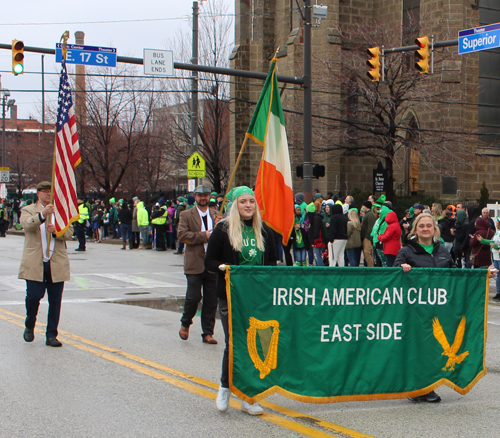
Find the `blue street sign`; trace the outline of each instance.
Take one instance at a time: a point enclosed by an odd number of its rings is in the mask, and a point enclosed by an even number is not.
[[[90,65],[95,66],[112,67],[116,67],[117,57],[117,52],[116,48],[100,47],[67,44],[67,53],[66,62],[69,64]],[[56,62],[62,62],[62,43],[56,43]]]
[[[459,42],[458,53],[463,54],[496,48],[500,47],[500,22],[486,26],[459,31]]]

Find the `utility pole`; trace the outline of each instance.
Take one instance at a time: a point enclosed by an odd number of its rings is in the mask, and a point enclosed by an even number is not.
[[[45,129],[45,88],[44,83],[45,85],[44,76],[44,54],[42,54],[41,57],[41,70],[42,76],[41,80],[42,86],[42,132],[41,136],[43,141]]]
[[[312,111],[311,68],[311,29],[312,25],[311,0],[304,0],[304,62],[303,69],[304,73],[303,78],[303,152],[303,191],[306,203],[312,202]]]
[[[192,76],[191,112],[191,150],[190,155],[191,155],[198,150],[198,146],[197,142],[198,138],[198,72],[193,69]],[[193,65],[198,65],[198,16],[199,12],[198,1],[193,1],[193,23],[192,46],[192,57],[191,61]]]
[[[10,95],[10,91],[6,89],[1,89],[2,95],[2,167],[5,167],[6,161],[5,151],[6,145],[5,128],[5,124],[6,106],[9,107],[8,102],[7,104],[7,99]],[[11,102],[11,100],[9,100],[9,105]]]

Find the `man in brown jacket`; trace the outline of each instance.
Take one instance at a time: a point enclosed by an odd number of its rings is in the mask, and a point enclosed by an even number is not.
[[[189,336],[189,328],[196,313],[198,305],[202,298],[202,287],[203,289],[203,301],[201,315],[202,336],[203,342],[211,344],[218,344],[213,337],[217,304],[216,288],[217,280],[217,274],[209,273],[204,266],[204,259],[208,240],[215,225],[215,215],[208,207],[211,192],[208,187],[201,185],[195,188],[194,193],[196,204],[193,208],[184,211],[180,214],[178,229],[178,239],[185,244],[184,269],[187,280],[187,286],[186,297],[179,334],[182,340],[187,340]]]
[[[46,345],[59,348],[63,344],[57,339],[58,327],[64,282],[70,280],[70,269],[65,240],[71,240],[73,232],[72,225],[63,236],[55,238],[55,225],[46,222],[48,216],[54,214],[54,206],[50,204],[51,194],[51,182],[41,182],[37,187],[38,202],[27,206],[22,209],[20,222],[25,232],[24,249],[19,274],[19,279],[25,279],[27,284],[25,301],[27,314],[25,322],[24,340],[31,343],[34,339],[34,330],[40,301],[47,290],[49,306],[46,333]]]

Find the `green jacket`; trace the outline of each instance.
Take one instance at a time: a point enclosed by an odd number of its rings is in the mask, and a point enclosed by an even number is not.
[[[144,202],[140,201],[142,202],[138,202],[136,207],[137,209],[137,223],[139,227],[142,226],[148,226],[149,224],[149,220],[148,213],[144,206]]]
[[[378,239],[378,235],[383,234],[385,231],[388,225],[384,218],[388,215],[387,214],[392,211],[388,208],[388,207],[384,205],[381,209],[379,218],[376,221],[373,227],[371,235],[373,240],[373,244],[375,247],[375,244],[379,241]]]
[[[186,210],[186,205],[183,201],[182,203],[178,204],[174,215],[173,222],[173,226],[176,227],[178,226],[180,215],[182,211]]]

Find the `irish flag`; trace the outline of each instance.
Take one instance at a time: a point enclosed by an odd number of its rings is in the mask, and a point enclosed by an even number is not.
[[[292,185],[291,169],[285,124],[276,74],[277,57],[272,60],[271,66],[249,127],[245,136],[252,139],[263,147],[263,152],[259,168],[255,190],[256,198],[263,220],[273,229],[283,236],[283,244],[287,243],[294,225],[294,199]]]

